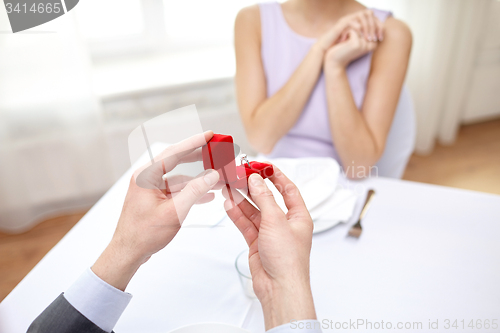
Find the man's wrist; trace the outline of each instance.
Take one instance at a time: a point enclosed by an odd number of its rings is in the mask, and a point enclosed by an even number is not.
[[[285,324],[289,323],[293,320],[303,320],[316,319],[316,316],[309,280],[294,281],[290,280],[284,283],[276,283],[261,301],[266,325],[266,330]]]
[[[130,281],[144,261],[144,258],[134,255],[125,250],[125,248],[115,241],[113,239],[90,269],[102,280],[114,287],[120,290],[124,291]]]

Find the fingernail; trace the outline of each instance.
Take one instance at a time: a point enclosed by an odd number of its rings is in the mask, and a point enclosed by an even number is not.
[[[208,170],[207,174],[203,177],[204,180],[208,186],[213,186],[217,183],[219,179],[219,175],[217,171],[213,170]]]
[[[257,173],[250,175],[249,180],[252,186],[262,186],[264,181],[262,177],[258,174]]]

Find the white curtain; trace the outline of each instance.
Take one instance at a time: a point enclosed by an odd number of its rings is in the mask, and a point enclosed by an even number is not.
[[[493,0],[481,0],[477,1],[465,0],[360,0],[365,6],[391,10],[396,18],[402,19],[410,26],[413,36],[413,47],[407,79],[408,84],[414,100],[417,119],[417,134],[416,151],[423,154],[428,153],[433,149],[436,139],[445,144],[453,143],[460,124],[472,70],[475,59],[478,41],[487,9]]]
[[[87,51],[77,33],[75,22],[71,12],[53,21],[23,33],[14,34],[6,33],[10,28],[5,11],[0,10],[0,46],[0,231],[20,232],[47,217],[77,208],[89,207],[113,183],[108,152],[103,138],[98,100],[93,96],[90,84],[90,62]]]

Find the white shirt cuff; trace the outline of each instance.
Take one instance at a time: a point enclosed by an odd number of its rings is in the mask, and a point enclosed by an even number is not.
[[[292,333],[296,332],[305,333],[321,333],[321,326],[319,320],[303,320],[299,321],[293,320],[289,323],[279,326],[275,327],[267,331],[266,333]]]
[[[78,311],[88,319],[103,330],[107,332],[111,332],[125,309],[131,300],[132,295],[115,288],[102,280],[89,268],[79,278],[64,294],[67,301]]]

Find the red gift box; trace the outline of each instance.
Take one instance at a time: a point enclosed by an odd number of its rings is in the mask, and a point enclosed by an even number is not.
[[[246,163],[240,166],[236,166],[233,138],[228,135],[214,134],[213,138],[204,146],[202,148],[203,165],[205,170],[214,169],[218,171],[221,175],[221,179],[228,185],[238,188],[242,188],[246,187],[248,177],[254,173],[259,173],[264,179],[273,175],[274,171],[273,166],[270,164],[257,162],[249,162],[250,166]]]

